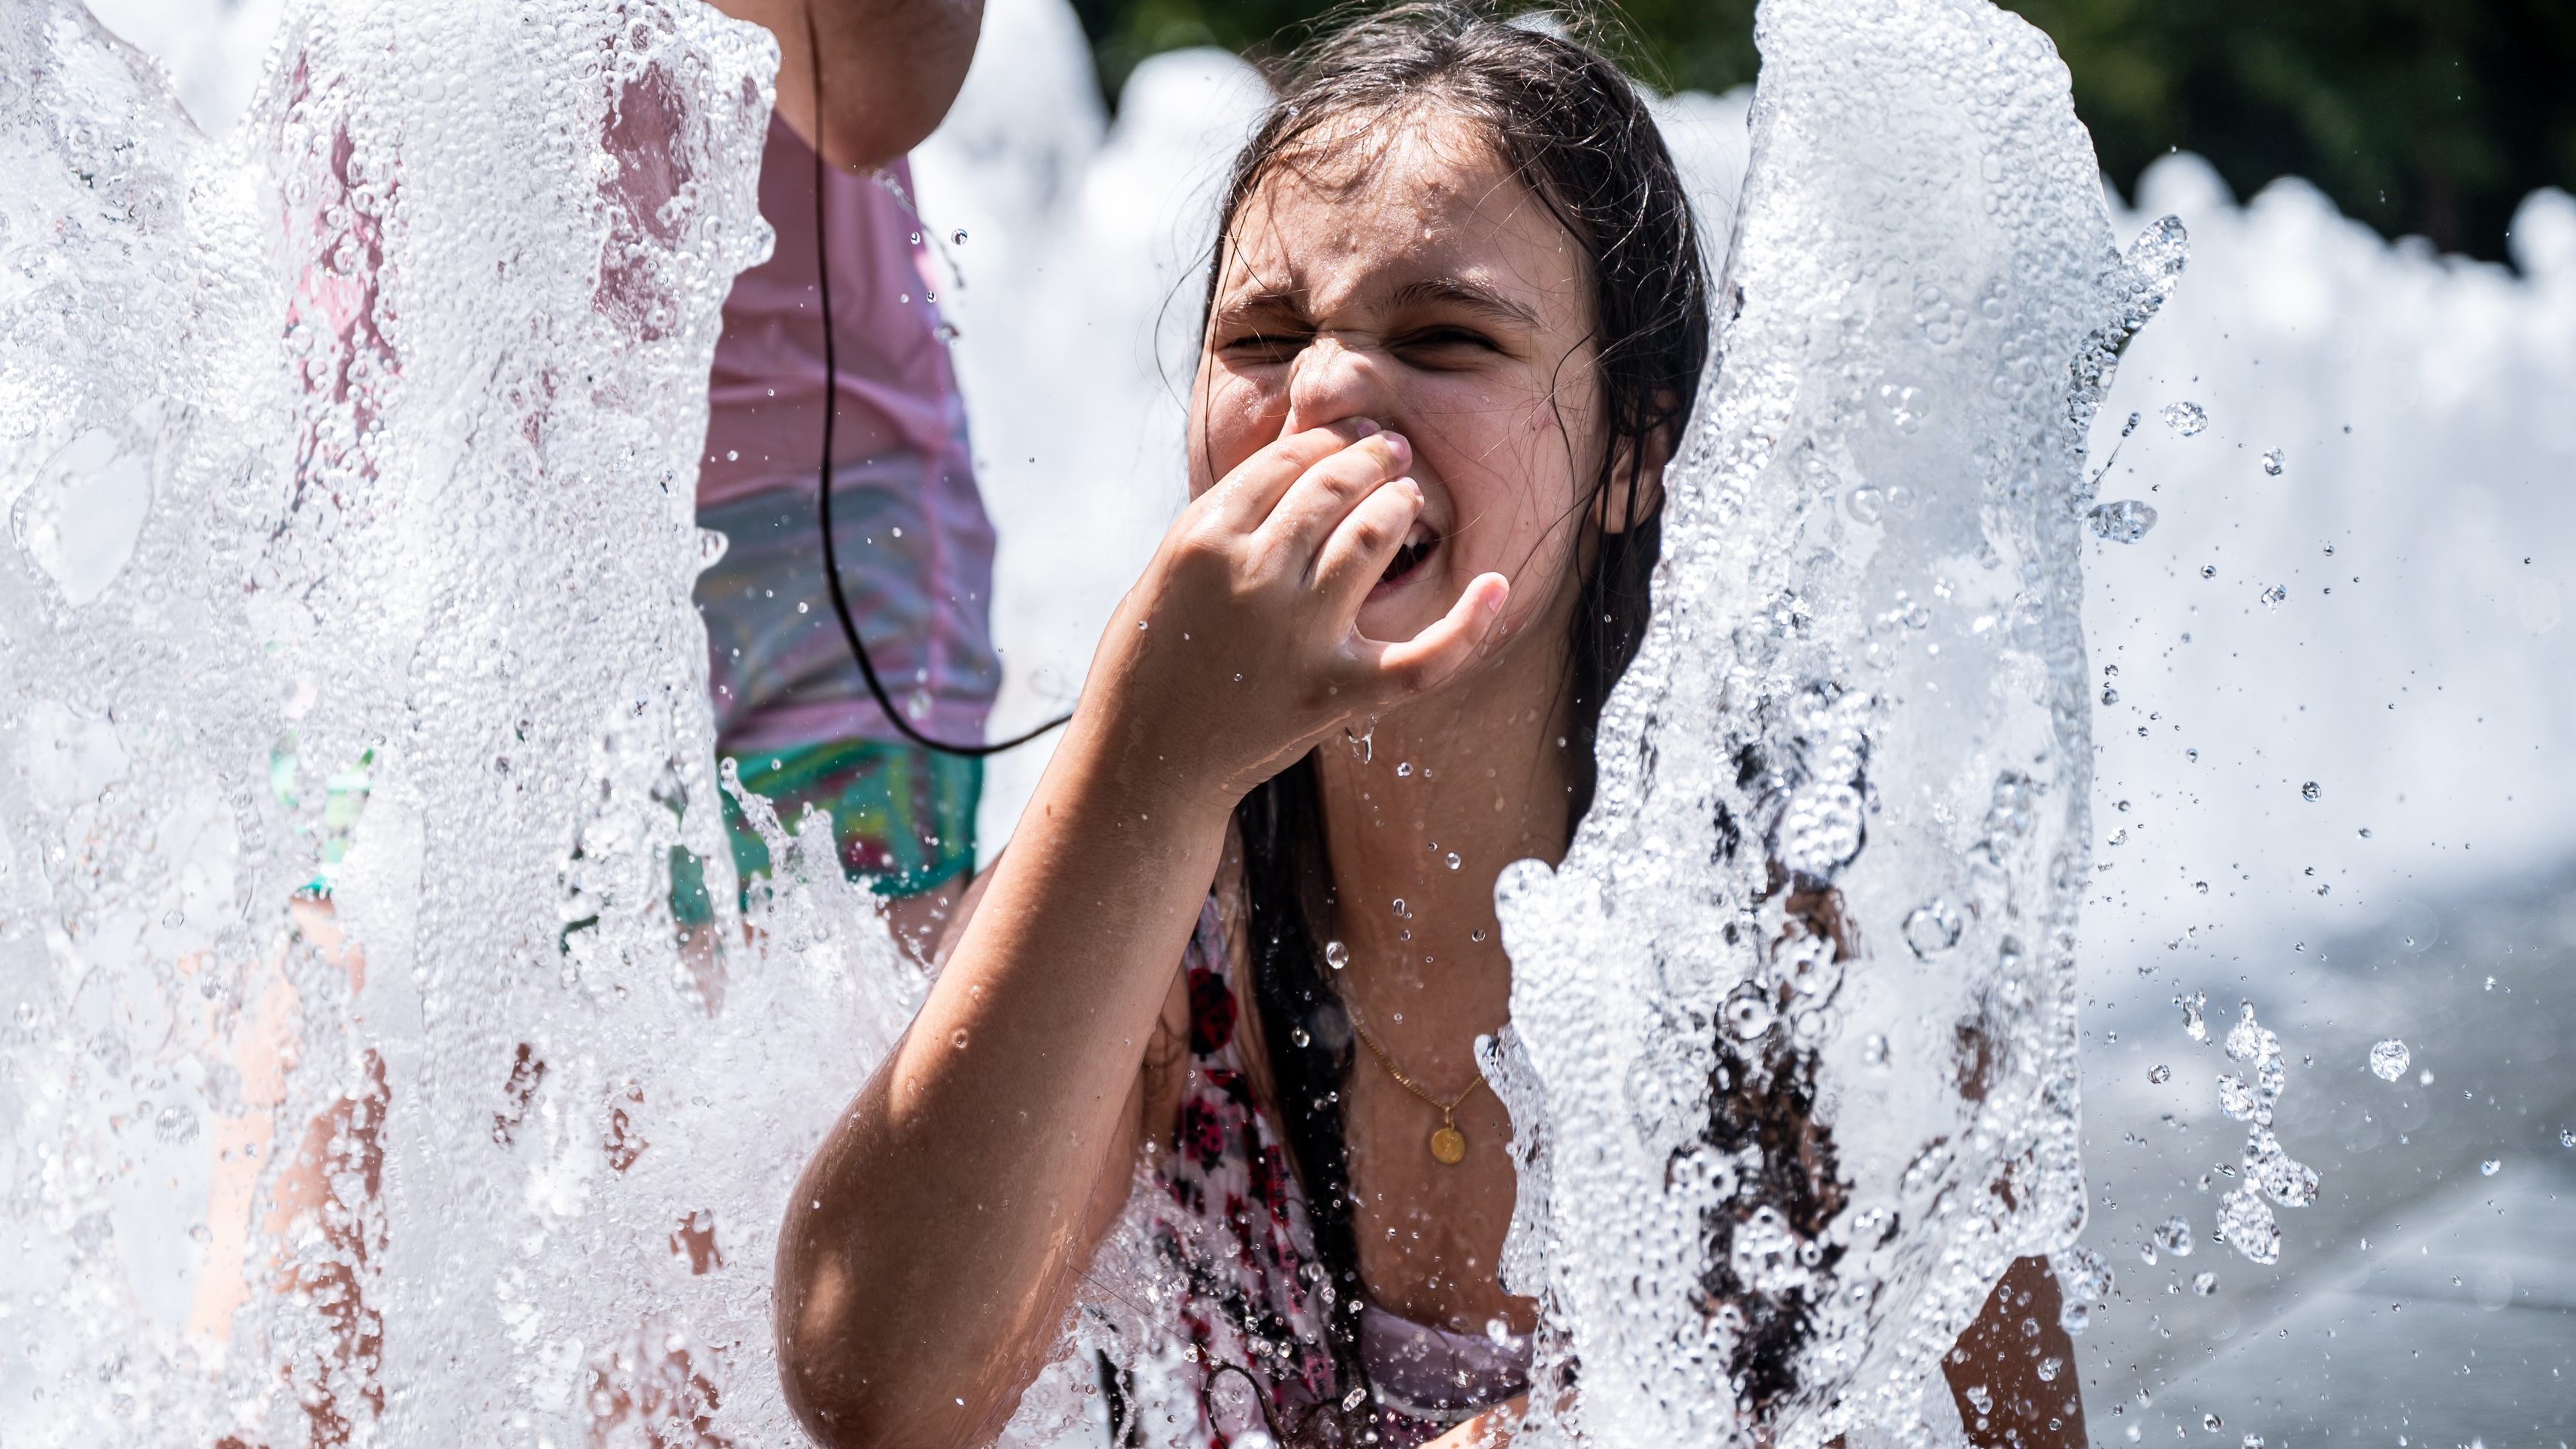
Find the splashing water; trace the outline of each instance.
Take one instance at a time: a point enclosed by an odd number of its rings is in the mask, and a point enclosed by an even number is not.
[[[0,565],[5,1080],[67,1083],[0,1116],[27,1249],[1,1303],[10,1423],[40,1442],[303,1440],[324,1424],[394,1443],[576,1441],[680,1424],[747,1443],[788,1437],[768,1357],[768,1253],[795,1169],[918,999],[817,817],[783,824],[713,768],[691,576],[722,548],[693,527],[690,487],[718,303],[767,242],[751,196],[774,54],[695,6],[532,4],[520,29],[441,2],[386,16],[341,0],[297,0],[252,115],[219,145],[196,136],[155,79],[67,0],[0,17],[0,242],[12,255],[0,436],[22,548]],[[1528,1442],[1746,1442],[1748,1413],[1789,1449],[1872,1424],[1911,1434],[1949,1413],[1926,1377],[2011,1257],[2067,1249],[2080,1220],[2069,952],[2089,781],[2075,563],[2087,507],[2080,439],[2121,345],[2173,287],[2186,242],[2169,220],[2119,258],[2061,68],[2037,33],[1982,4],[1774,4],[1719,369],[1677,469],[1653,637],[1604,719],[1600,802],[1561,873],[1521,869],[1503,892],[1519,1027],[1478,1050],[1514,1118],[1521,1184],[1506,1281],[1546,1296],[1541,1358],[1584,1367],[1572,1426],[1543,1404]],[[1805,1195],[1765,1197],[1745,1121],[1769,1093],[1811,1099],[1826,1172]],[[781,865],[739,918],[718,793],[733,792]],[[1023,1433],[1079,1416],[1089,1360],[1069,1354],[1022,1412]],[[1841,899],[1837,917],[1800,928],[1762,885],[1773,859]],[[717,925],[681,949],[668,903],[674,875],[702,866]]]
[[[2084,1215],[2076,1147],[2071,928],[2085,869],[2088,707],[2075,609],[2084,496],[2081,437],[2120,344],[2170,292],[2182,259],[2179,228],[2156,227],[2125,262],[2115,251],[2062,69],[2038,33],[1983,4],[1851,5],[1785,0],[1761,11],[1753,157],[1722,301],[1722,357],[1675,470],[1653,629],[1602,720],[1599,795],[1560,871],[1515,866],[1498,894],[1515,968],[1511,1030],[1493,1054],[1525,1169],[1504,1282],[1543,1301],[1540,1375],[1579,1359],[1582,1390],[1569,1405],[1536,1404],[1527,1443],[1776,1443],[1805,1449],[1864,1425],[1913,1439],[1950,1413],[1926,1378],[2012,1257],[2067,1248]],[[1915,321],[1926,293],[1979,299],[1933,333]],[[1806,1163],[1768,1161],[1761,1145],[1785,1111]],[[1859,498],[1902,490],[1908,526],[1883,528]],[[1836,968],[1825,991],[1798,988],[1820,958]],[[1854,500],[1832,508],[1807,460]]]
[[[744,797],[783,869],[743,918],[716,807],[691,489],[721,298],[768,243],[753,195],[774,49],[699,5],[532,6],[545,23],[496,25],[479,5],[293,4],[251,113],[219,144],[197,134],[152,70],[70,0],[35,0],[0,16],[0,242],[6,250],[0,449],[24,548],[0,549],[0,1081],[0,1155],[12,1192],[10,1280],[0,1287],[0,1415],[29,1443],[591,1443],[674,1423],[771,1443],[787,1436],[768,1357],[768,1253],[791,1173],[904,1019],[916,987],[813,818],[795,835]],[[704,862],[716,923],[684,957],[668,902],[679,864]]]

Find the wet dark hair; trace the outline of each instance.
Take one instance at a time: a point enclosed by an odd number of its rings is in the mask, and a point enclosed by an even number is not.
[[[1326,128],[1358,118],[1450,117],[1470,123],[1586,252],[1603,429],[1581,510],[1569,652],[1571,827],[1589,806],[1594,782],[1592,739],[1604,698],[1633,658],[1648,620],[1650,577],[1659,555],[1661,491],[1644,480],[1649,461],[1677,447],[1709,350],[1709,289],[1702,249],[1675,165],[1641,97],[1623,70],[1565,25],[1503,18],[1495,7],[1452,0],[1423,0],[1351,13],[1289,59],[1279,96],[1236,161],[1224,197],[1207,305],[1211,311],[1238,213],[1263,182],[1330,143]],[[1350,1024],[1319,959],[1336,910],[1316,771],[1310,754],[1250,793],[1238,807],[1254,996],[1284,1131],[1306,1196],[1317,1257],[1336,1291],[1326,1341],[1346,1384],[1364,1383],[1354,1310],[1362,1294],[1340,1095],[1353,1056]],[[1338,1437],[1321,1424],[1299,1436]]]

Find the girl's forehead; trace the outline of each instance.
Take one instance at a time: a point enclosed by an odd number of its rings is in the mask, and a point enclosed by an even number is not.
[[[1361,301],[1431,276],[1468,277],[1491,289],[1516,295],[1542,316],[1587,305],[1586,258],[1570,234],[1481,133],[1461,120],[1423,117],[1384,129],[1332,127],[1276,161],[1239,208],[1231,228],[1221,298],[1252,291],[1305,294],[1321,305]]]

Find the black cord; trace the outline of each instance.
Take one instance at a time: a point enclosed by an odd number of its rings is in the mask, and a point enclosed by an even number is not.
[[[830,601],[846,641],[869,692],[892,725],[910,741],[936,752],[971,758],[991,756],[1023,745],[1069,722],[1069,712],[1005,741],[968,745],[939,741],[921,732],[905,718],[885,689],[849,609],[840,575],[832,517],[833,448],[837,403],[837,359],[830,289],[826,218],[826,164],[823,153],[823,112],[819,38],[809,6],[805,15],[814,93],[814,200],[817,276],[826,379],[821,454],[818,470],[818,515]]]

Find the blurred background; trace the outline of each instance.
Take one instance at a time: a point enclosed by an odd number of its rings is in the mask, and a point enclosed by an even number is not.
[[[2126,194],[2149,163],[2175,149],[2201,154],[2240,196],[2283,175],[2301,176],[2387,237],[2420,233],[2439,250],[2502,261],[2510,216],[2526,194],[2546,184],[2576,190],[2576,6],[2557,0],[2002,0],[2051,36],[2071,70],[2077,110],[2092,132],[2106,173]],[[1105,97],[1116,97],[1135,66],[1153,53],[1217,45],[1264,62],[1295,46],[1332,7],[1323,0],[1075,0]],[[1594,7],[1632,33],[1631,68],[1663,89],[1719,93],[1754,79],[1753,0],[1626,0]]]

